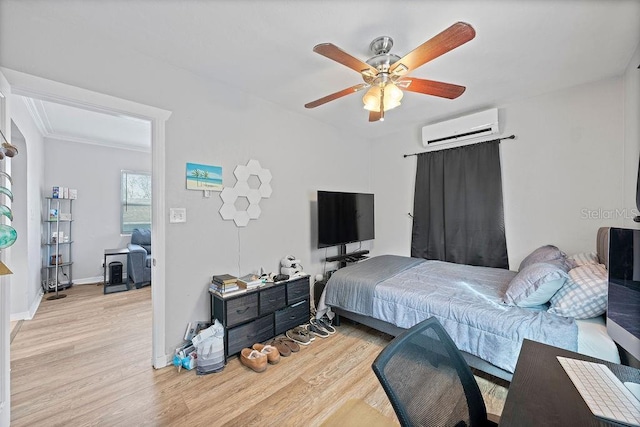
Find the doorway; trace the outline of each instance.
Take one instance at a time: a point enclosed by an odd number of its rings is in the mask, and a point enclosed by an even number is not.
[[[153,264],[152,268],[153,284],[151,291],[152,297],[153,325],[152,330],[152,367],[159,368],[166,366],[168,362],[165,346],[165,226],[163,219],[165,215],[165,123],[171,112],[154,107],[67,85],[4,68],[3,72],[11,87],[12,94],[73,107],[92,112],[101,113],[113,116],[126,116],[150,123],[151,145],[152,198],[152,217],[154,218],[152,228],[152,239],[154,243]],[[8,110],[6,114],[12,114]]]

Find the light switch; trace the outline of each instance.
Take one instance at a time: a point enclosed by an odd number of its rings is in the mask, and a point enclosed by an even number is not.
[[[170,223],[185,223],[186,221],[186,208],[170,208]]]

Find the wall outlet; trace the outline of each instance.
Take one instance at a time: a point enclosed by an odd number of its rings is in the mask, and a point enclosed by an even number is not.
[[[172,223],[186,223],[186,208],[170,208],[170,213],[169,222]]]

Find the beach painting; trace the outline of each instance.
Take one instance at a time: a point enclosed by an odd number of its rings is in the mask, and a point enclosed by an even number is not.
[[[222,167],[218,166],[204,165],[192,163],[186,163],[186,188],[189,190],[205,190],[222,191],[223,187],[222,182]]]

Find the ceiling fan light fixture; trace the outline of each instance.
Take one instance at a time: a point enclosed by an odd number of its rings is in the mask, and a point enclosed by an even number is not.
[[[390,107],[385,109],[385,110],[397,107],[402,99],[404,94],[402,90],[398,88],[398,86],[393,83],[389,83],[385,86],[384,93],[384,98],[385,96],[384,102],[386,108],[389,103]]]
[[[363,89],[368,89],[363,98],[364,109],[369,110],[369,122],[382,121],[384,118],[384,112],[399,106],[403,97],[403,90],[449,99],[455,99],[465,91],[465,87],[449,83],[410,77],[407,77],[413,70],[472,40],[476,34],[472,26],[464,22],[456,22],[402,57],[390,52],[394,41],[388,36],[377,37],[369,46],[373,56],[364,62],[330,43],[322,43],[315,46],[312,50],[359,73],[364,82],[321,98],[315,101],[305,104],[305,108],[314,108]]]
[[[401,105],[401,104],[398,100],[397,102],[385,100],[384,105],[383,111],[387,111],[395,108]]]
[[[377,85],[371,87],[363,97],[364,108],[369,111],[380,111],[380,107],[381,99],[383,99],[383,112],[400,106],[404,93],[394,84],[390,82],[384,85],[384,99],[382,87]]]
[[[363,97],[364,108],[369,111],[380,111],[380,106],[381,90],[380,86],[375,85],[370,88]]]

